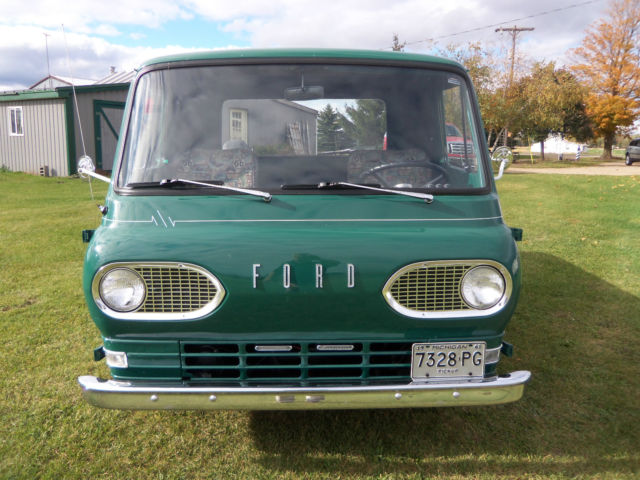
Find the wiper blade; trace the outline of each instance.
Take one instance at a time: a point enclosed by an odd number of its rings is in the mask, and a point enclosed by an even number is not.
[[[129,183],[124,186],[130,188],[138,189],[155,188],[162,187],[183,186],[187,186],[184,184],[179,182],[169,183],[169,179],[160,181]],[[215,180],[211,181],[207,180],[206,183],[211,184],[212,187],[219,185],[223,185],[223,182]]]
[[[433,195],[416,192],[410,192],[402,190],[385,189],[364,184],[357,184],[338,181],[340,182],[322,182],[317,185],[317,188],[321,189],[326,188],[335,188],[338,186],[363,189],[406,196],[422,199],[427,203],[432,203],[434,198]]]
[[[355,188],[347,185],[342,185],[338,182],[331,183],[329,182],[320,182],[322,183],[302,184],[285,184],[281,186],[281,190],[307,190],[330,189],[350,189]],[[380,184],[362,184],[363,187],[380,187]]]
[[[183,185],[185,184],[230,191],[261,197],[266,202],[270,202],[272,197],[270,193],[257,190],[247,189],[222,185],[214,183],[201,182],[177,178],[178,179],[163,179],[157,185],[165,187],[176,185]]]

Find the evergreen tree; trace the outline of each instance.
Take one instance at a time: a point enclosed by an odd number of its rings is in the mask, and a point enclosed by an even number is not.
[[[341,150],[343,144],[342,137],[342,129],[340,123],[340,116],[336,110],[328,103],[320,113],[317,122],[317,137],[318,151],[323,152]]]
[[[356,106],[347,106],[345,110],[346,115],[340,115],[340,123],[344,132],[346,146],[356,148],[372,148],[381,149],[386,131],[386,111],[384,102],[373,99],[360,99],[356,101]]]

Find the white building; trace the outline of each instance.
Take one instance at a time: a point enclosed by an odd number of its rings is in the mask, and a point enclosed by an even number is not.
[[[579,148],[581,153],[585,152],[587,148],[586,144],[578,143],[564,139],[559,135],[550,135],[544,142],[544,150],[545,154],[571,154],[575,155]],[[533,153],[541,153],[541,144],[539,142],[531,145],[530,150]]]

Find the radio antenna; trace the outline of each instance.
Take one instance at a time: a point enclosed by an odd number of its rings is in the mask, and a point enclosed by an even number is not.
[[[78,105],[77,96],[75,87],[75,83],[71,67],[69,51],[65,28],[64,29],[64,24],[61,25],[64,39],[66,53],[67,65],[69,76],[71,81],[72,93],[76,115],[80,133],[81,142],[83,153],[83,159],[89,157],[87,156],[82,125]],[[92,201],[94,201],[94,198],[91,181],[91,176],[88,176],[90,190]]]

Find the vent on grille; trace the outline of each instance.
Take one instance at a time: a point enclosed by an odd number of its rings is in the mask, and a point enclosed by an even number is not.
[[[460,280],[470,267],[463,265],[441,265],[437,266],[425,266],[411,269],[396,278],[389,289],[390,294],[399,304],[408,309],[423,312],[433,312],[459,310],[464,310],[469,308],[463,300],[459,292]]]
[[[113,317],[123,319],[168,320],[182,320],[198,318],[212,312],[222,301],[225,295],[225,290],[217,278],[205,269],[196,265],[179,263],[144,263],[124,262],[110,264],[100,269],[94,278],[92,289],[97,303],[101,306],[103,311]],[[145,297],[143,303],[137,310],[130,312],[117,312],[111,310],[100,301],[98,286],[102,277],[115,268],[133,270],[142,278],[145,285]]]
[[[137,312],[172,313],[179,313],[192,312],[203,308],[213,300],[218,292],[216,285],[204,274],[197,270],[176,266],[135,266],[134,270],[142,276],[147,288],[146,298]]]
[[[279,384],[300,385],[337,384],[344,383],[379,384],[410,381],[411,343],[403,342],[371,343],[363,342],[351,343],[352,349],[339,351],[327,350],[324,343],[319,349],[317,343],[290,343],[291,350],[268,352],[260,348],[256,349],[257,344],[217,344],[193,342],[183,342],[180,347],[184,380],[190,381],[254,385],[259,384]]]
[[[450,263],[438,262],[423,262],[406,266],[394,274],[388,281],[383,290],[383,295],[392,308],[405,315],[424,318],[438,316],[452,312],[463,312],[472,310],[464,301],[460,293],[460,284],[465,273],[475,265],[471,263],[454,262]]]

